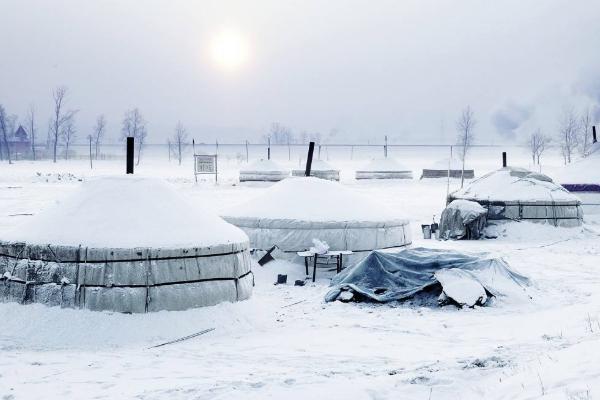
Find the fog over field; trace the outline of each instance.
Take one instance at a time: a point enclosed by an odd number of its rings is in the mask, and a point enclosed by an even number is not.
[[[600,2],[592,0],[507,0],[502,2],[409,0],[397,1],[230,1],[152,1],[2,0],[0,12],[0,36],[4,38],[0,71],[0,102],[22,121],[30,104],[36,106],[41,128],[45,129],[52,110],[52,89],[62,85],[69,87],[68,108],[78,109],[77,120],[80,141],[90,131],[98,114],[107,115],[107,138],[118,139],[124,111],[138,106],[148,123],[148,142],[163,143],[180,120],[197,140],[231,142],[259,140],[276,121],[297,132],[318,132],[330,142],[372,142],[388,135],[392,143],[454,142],[456,117],[467,104],[473,108],[477,121],[477,136],[480,144],[522,140],[538,127],[549,133],[556,131],[559,117],[565,109],[590,110],[597,121],[600,111],[600,54],[598,50]],[[225,47],[215,49],[219,42],[225,40]]]

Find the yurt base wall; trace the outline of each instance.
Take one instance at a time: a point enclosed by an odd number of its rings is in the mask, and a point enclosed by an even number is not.
[[[356,253],[351,256],[345,258],[350,261],[358,261],[368,254],[371,250],[382,249],[399,248],[412,244],[409,221],[391,221],[387,223],[351,222],[344,223],[338,222],[317,222],[290,220],[267,220],[250,218],[224,217],[224,219],[242,229],[249,236],[251,248],[262,250],[268,250],[274,245],[278,246],[280,255],[291,261],[302,261],[294,254],[299,251],[308,250],[313,244],[313,239],[318,239],[327,243],[331,250],[350,250]]]
[[[177,310],[212,305],[225,301],[234,301],[247,299],[251,295],[253,278],[250,268],[251,263],[247,244],[226,245],[207,248],[171,250],[159,249],[90,249],[62,246],[28,246],[17,243],[0,243],[0,300],[28,303],[36,302],[54,306],[72,307],[132,313],[162,310]]]
[[[355,179],[359,180],[362,179],[412,179],[413,175],[411,171],[356,171],[355,175]]]
[[[324,171],[314,170],[315,171],[311,171],[311,176],[316,177],[321,179],[325,179],[335,181],[339,181],[340,179],[340,172],[335,170],[328,171]],[[305,171],[299,170],[293,170],[292,172],[292,176],[299,177],[304,177],[305,175]]]
[[[450,178],[461,178],[463,174],[462,175],[462,170],[441,170],[427,169],[423,169],[421,179],[426,178],[447,178],[449,174]],[[474,179],[474,170],[464,170],[464,179]]]
[[[240,172],[239,178],[240,182],[257,181],[275,182],[280,181],[288,177],[289,177],[289,173],[285,172]]]

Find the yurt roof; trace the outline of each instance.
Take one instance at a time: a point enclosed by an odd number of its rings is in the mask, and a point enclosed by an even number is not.
[[[271,171],[276,171],[289,172],[289,169],[282,166],[278,163],[272,160],[266,159],[259,159],[242,168],[241,167],[241,171],[248,171],[257,172],[262,171],[266,172]]]
[[[243,204],[222,213],[225,217],[245,217],[254,218],[299,220],[316,222],[331,221],[387,221],[403,219],[398,215],[398,212],[376,200],[356,192],[337,182],[310,177],[292,177],[277,183],[269,188],[261,195]]]
[[[449,164],[449,158],[445,158],[435,162],[430,166],[426,166],[425,169],[442,170],[448,170]],[[462,170],[462,162],[456,158],[452,158],[450,161],[450,170]],[[470,170],[469,165],[465,163],[465,170]]]
[[[339,168],[337,168],[332,165],[326,161],[320,160],[313,160],[312,164],[311,165],[311,170],[314,171],[339,171]],[[305,170],[305,161],[303,161],[304,163],[302,167],[297,169],[300,170]]]
[[[395,159],[387,157],[389,158],[384,158],[374,159],[362,167],[357,170],[361,171],[387,172],[410,171],[410,169],[403,165]]]
[[[213,214],[202,211],[201,204],[191,204],[177,192],[173,186],[159,179],[133,176],[95,178],[84,183],[65,199],[35,215],[0,239],[8,241],[22,241],[31,244],[44,244],[109,248],[126,248],[141,247],[164,248],[200,247],[246,242],[248,238],[241,230]]]
[[[505,167],[487,174],[473,181],[466,187],[451,194],[452,198],[459,198],[477,200],[514,202],[518,201],[525,202],[545,201],[550,202],[554,201],[561,202],[577,202],[578,198],[571,194],[561,186],[555,183],[548,176],[521,168],[513,167]]]

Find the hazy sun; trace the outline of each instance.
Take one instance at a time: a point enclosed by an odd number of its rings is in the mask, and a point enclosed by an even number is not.
[[[249,55],[249,50],[248,43],[244,36],[239,32],[234,30],[223,30],[212,37],[210,50],[213,61],[221,68],[228,70],[236,70],[243,66],[247,60]]]

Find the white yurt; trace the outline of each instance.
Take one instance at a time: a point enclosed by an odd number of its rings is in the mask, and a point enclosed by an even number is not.
[[[569,192],[573,193],[582,200],[582,206],[585,214],[600,214],[600,142],[597,142],[592,145],[591,153],[585,158],[568,165],[561,171],[557,173],[557,178],[561,183]]]
[[[396,160],[392,158],[373,159],[368,163],[356,171],[355,176],[356,179],[413,179],[413,172],[408,168],[404,166]]]
[[[282,166],[273,160],[266,159],[259,159],[240,170],[239,177],[240,182],[255,181],[277,182],[287,178],[290,174],[290,170]]]
[[[533,222],[545,223],[556,226],[570,227],[582,225],[583,213],[580,200],[561,186],[555,183],[548,176],[521,168],[513,167],[505,167],[485,175],[473,181],[466,187],[450,194],[448,198],[448,203],[458,199],[475,201],[487,209],[486,217],[488,222],[501,220],[508,221],[512,220],[517,221],[523,220]]]
[[[399,215],[398,211],[390,208],[375,199],[360,194],[337,182],[310,177],[293,177],[275,184],[259,196],[237,207],[227,210],[222,213],[224,219],[242,229],[250,237],[250,247],[261,250],[267,250],[275,245],[290,259],[296,259],[295,252],[307,250],[313,245],[313,238],[326,242],[331,250],[350,250],[355,253],[349,260],[354,261],[362,258],[372,250],[402,247],[411,244],[411,237],[409,221]]]
[[[319,160],[314,160],[311,165],[311,172],[310,176],[312,176],[323,179],[338,181],[340,180],[340,169],[336,168],[329,163],[325,161]],[[292,176],[298,176],[302,177],[305,176],[305,168],[292,170]]]
[[[56,306],[82,308],[91,310],[139,313],[162,310],[179,310],[247,299],[251,296],[253,284],[248,238],[244,232],[215,215],[205,213],[189,203],[169,184],[157,179],[137,177],[132,176],[98,178],[85,182],[64,200],[41,212],[0,238],[0,299],[25,303],[36,302]]]
[[[460,179],[463,175],[462,166],[462,162],[454,158],[444,158],[446,159],[439,160],[427,168],[423,168],[422,172],[421,179],[432,178],[447,178],[447,177]],[[464,176],[465,179],[474,179],[474,170],[465,165]]]

